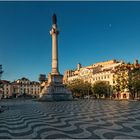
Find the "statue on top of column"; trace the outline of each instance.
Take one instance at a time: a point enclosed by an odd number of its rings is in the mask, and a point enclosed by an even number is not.
[[[57,24],[57,21],[56,14],[53,14],[52,19],[53,24]]]

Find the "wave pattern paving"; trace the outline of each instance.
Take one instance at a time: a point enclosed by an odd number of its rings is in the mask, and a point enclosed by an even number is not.
[[[29,100],[8,100],[6,101],[1,101],[0,104],[8,107],[9,108],[2,113],[0,113],[0,139],[6,139],[10,138],[14,139],[35,138],[39,139],[42,138],[48,139],[55,138],[59,138],[82,139],[80,138],[89,139],[140,139],[140,102],[124,101],[96,100],[83,100],[75,101],[53,102],[40,102]]]

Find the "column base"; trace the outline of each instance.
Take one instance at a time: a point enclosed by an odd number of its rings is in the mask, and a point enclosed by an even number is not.
[[[62,82],[63,76],[64,75],[57,75],[49,74],[48,77],[48,85],[45,86],[40,95],[40,96],[39,100],[42,101],[68,101],[73,100],[72,93],[67,87],[66,88]]]

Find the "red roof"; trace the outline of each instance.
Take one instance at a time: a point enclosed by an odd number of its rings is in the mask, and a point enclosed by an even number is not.
[[[5,80],[1,80],[2,83],[5,84],[10,84],[10,81]]]

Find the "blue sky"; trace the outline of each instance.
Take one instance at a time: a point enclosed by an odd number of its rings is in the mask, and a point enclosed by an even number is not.
[[[84,66],[90,65],[97,62],[104,61],[112,59],[124,60],[127,62],[133,62],[135,58],[140,60],[139,49],[140,51],[140,2],[120,2],[122,1],[114,2],[97,2],[93,1],[87,2],[73,2],[75,1],[67,2],[65,1],[61,2],[46,2],[48,1],[36,2],[38,1],[32,2],[27,1],[25,2],[17,2],[0,2],[0,62],[3,66],[4,73],[1,79],[5,79],[13,81],[24,76],[32,80],[38,80],[38,76],[43,73],[47,75],[51,70],[51,37],[49,34],[52,24],[52,16],[54,12],[57,15],[58,27],[60,31],[58,44],[59,48],[59,65],[60,73],[64,73],[65,70],[75,68],[79,62]]]

